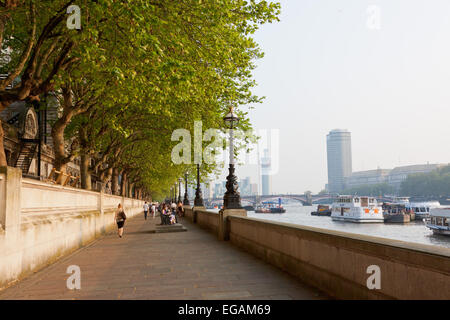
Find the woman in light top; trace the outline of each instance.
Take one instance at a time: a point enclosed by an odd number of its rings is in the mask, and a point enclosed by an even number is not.
[[[117,223],[118,229],[118,234],[120,238],[122,237],[123,233],[123,228],[126,218],[126,216],[121,204],[119,203],[117,211],[116,209],[115,218],[115,222]]]

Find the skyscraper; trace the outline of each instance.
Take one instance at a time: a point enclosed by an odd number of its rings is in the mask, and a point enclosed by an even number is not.
[[[271,160],[268,149],[264,149],[264,155],[261,159],[261,163],[262,189],[262,195],[270,195],[271,193],[271,178],[270,174],[271,168]]]
[[[345,188],[345,178],[350,176],[352,173],[352,162],[351,139],[351,134],[348,130],[336,129],[331,131],[327,136],[327,153],[328,175],[328,189],[330,193],[341,193]]]

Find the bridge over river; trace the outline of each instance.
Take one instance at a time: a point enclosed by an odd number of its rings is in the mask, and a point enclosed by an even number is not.
[[[324,194],[322,195],[312,195],[305,193],[307,194],[278,194],[270,195],[254,196],[256,195],[248,196],[241,196],[241,200],[243,205],[251,205],[253,206],[263,201],[277,201],[280,197],[282,200],[286,199],[292,201],[296,201],[301,203],[305,206],[310,206],[314,204],[331,204],[337,195]],[[419,197],[415,196],[410,198],[410,202],[433,201],[439,201],[441,204],[446,205],[450,204],[450,196],[444,197]],[[206,203],[210,205],[218,205],[223,203],[223,198],[213,198],[206,200]],[[375,198],[380,202],[388,202],[393,200],[393,196],[379,196]]]

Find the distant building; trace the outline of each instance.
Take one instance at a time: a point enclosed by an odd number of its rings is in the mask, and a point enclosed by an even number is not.
[[[250,190],[252,196],[257,196],[258,194],[258,184],[256,183],[252,183],[250,187],[251,192]]]
[[[262,195],[270,195],[271,193],[271,177],[270,173],[271,169],[271,160],[268,149],[264,149],[264,155],[261,159],[261,166],[262,172],[261,170],[262,176]]]
[[[352,174],[352,161],[351,138],[351,134],[348,130],[334,129],[327,136],[327,153],[328,175],[328,189],[330,193],[339,193],[345,189],[345,179]]]
[[[350,176],[345,179],[345,183],[347,188],[353,188],[361,186],[368,185],[380,184],[385,183],[395,188],[396,191],[399,191],[401,184],[410,174],[423,173],[427,173],[432,171],[440,167],[446,166],[446,164],[420,164],[418,165],[413,165],[396,167],[393,169],[381,169],[365,171],[353,172]]]
[[[402,182],[411,174],[423,173],[427,173],[439,168],[440,167],[446,166],[446,164],[422,164],[418,165],[413,165],[397,167],[393,169],[390,173],[388,178],[387,183],[392,186],[397,190],[399,190]]]
[[[353,172],[350,176],[345,179],[346,188],[351,188],[358,187],[364,185],[373,185],[385,183],[387,182],[389,175],[391,171],[390,169],[378,169],[374,170],[362,171],[357,172]]]
[[[247,196],[251,195],[251,182],[250,177],[247,177],[239,181],[239,187],[240,195],[243,196]]]

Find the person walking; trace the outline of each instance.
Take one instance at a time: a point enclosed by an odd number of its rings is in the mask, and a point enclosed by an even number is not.
[[[152,215],[153,219],[155,218],[156,214],[156,207],[154,203],[152,203],[151,210]]]
[[[143,207],[144,211],[144,216],[146,221],[147,220],[147,216],[149,208],[149,206],[145,200],[145,202]]]
[[[119,202],[118,209],[116,210],[115,217],[115,222],[117,223],[118,229],[118,234],[121,239],[123,234],[123,229],[126,218],[126,216],[121,204]]]
[[[184,215],[184,210],[182,202],[180,201],[177,206],[177,212],[179,217],[183,217]]]

